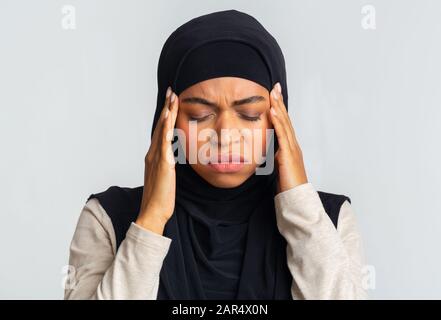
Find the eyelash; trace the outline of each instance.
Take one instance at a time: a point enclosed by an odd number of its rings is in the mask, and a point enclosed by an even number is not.
[[[245,115],[241,115],[242,118],[247,121],[253,121],[253,122],[261,120],[261,116],[251,117]],[[190,117],[190,120],[196,120],[197,122],[201,122],[207,119],[210,116],[204,116],[206,117],[198,118]]]

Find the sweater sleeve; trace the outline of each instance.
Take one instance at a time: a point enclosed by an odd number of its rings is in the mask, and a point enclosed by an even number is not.
[[[64,291],[64,299],[95,299],[100,300],[113,299],[137,299],[152,300],[156,299],[159,283],[159,273],[171,243],[171,239],[143,228],[132,222],[118,250],[116,250],[116,238],[111,220],[97,199],[90,199],[85,205],[81,213],[70,245],[69,266],[69,284]]]
[[[368,299],[367,294],[362,285],[362,269],[364,261],[360,234],[356,222],[354,213],[350,202],[346,200],[340,208],[337,230],[325,210],[317,192],[311,183],[306,183],[278,194],[274,197],[278,229],[287,241],[287,263],[293,278],[293,282],[291,290],[294,299]]]

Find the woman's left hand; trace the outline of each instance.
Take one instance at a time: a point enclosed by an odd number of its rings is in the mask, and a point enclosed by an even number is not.
[[[270,100],[271,104],[270,111],[270,118],[273,125],[278,142],[279,147],[275,155],[275,163],[278,174],[277,193],[285,191],[308,182],[304,166],[303,157],[302,152],[296,138],[294,130],[286,108],[283,101],[283,96],[280,84],[278,82],[272,90],[270,94]]]

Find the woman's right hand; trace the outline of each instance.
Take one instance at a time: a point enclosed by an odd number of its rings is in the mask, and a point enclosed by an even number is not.
[[[135,223],[144,228],[162,235],[165,224],[172,215],[174,211],[175,201],[176,179],[175,164],[171,142],[173,138],[173,129],[175,125],[178,109],[178,97],[169,87],[167,91],[165,103],[153,134],[150,146],[145,158],[144,185],[141,205],[138,217]]]

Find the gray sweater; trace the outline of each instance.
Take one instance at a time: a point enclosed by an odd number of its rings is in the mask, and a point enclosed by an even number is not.
[[[357,227],[356,220],[351,204],[345,200],[340,210],[337,230],[325,211],[318,194],[311,183],[306,183],[278,194],[274,198],[278,229],[287,241],[287,265],[294,276],[291,291],[293,299],[366,299],[367,295],[362,283],[364,261],[360,234]],[[160,271],[172,239],[143,228],[132,222],[117,252],[115,234],[111,220],[97,199],[90,199],[85,205],[80,215],[70,247],[69,266],[70,264],[69,282],[64,291],[64,299],[132,299],[155,300],[158,292]]]

